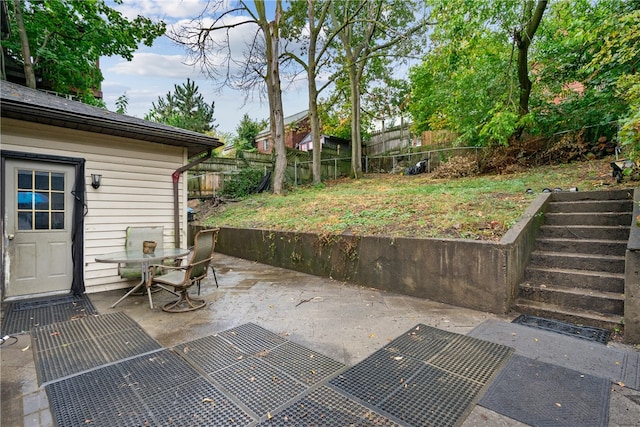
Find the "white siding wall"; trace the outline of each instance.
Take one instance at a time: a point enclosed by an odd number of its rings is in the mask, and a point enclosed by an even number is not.
[[[164,226],[164,247],[173,247],[175,241],[173,220],[174,216],[172,173],[187,162],[186,149],[130,139],[84,132],[2,118],[2,149],[6,150],[82,158],[86,159],[85,169],[86,195],[88,210],[85,220],[85,284],[88,292],[97,292],[131,285],[118,277],[116,264],[95,263],[95,255],[124,250],[126,227],[131,226]],[[186,208],[187,194],[185,173],[179,183],[181,246],[186,246]],[[95,190],[91,185],[91,173],[102,174],[101,188]]]

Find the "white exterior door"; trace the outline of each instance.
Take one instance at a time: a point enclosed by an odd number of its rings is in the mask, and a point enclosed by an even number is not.
[[[7,298],[59,292],[70,291],[73,276],[72,241],[72,222],[74,199],[71,191],[74,187],[75,171],[74,166],[47,162],[7,159],[6,164],[4,189],[5,193],[7,248],[9,258],[8,263],[5,294]]]

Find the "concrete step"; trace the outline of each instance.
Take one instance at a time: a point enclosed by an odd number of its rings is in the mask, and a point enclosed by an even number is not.
[[[514,310],[520,313],[534,315],[540,317],[554,319],[572,323],[578,325],[596,327],[613,331],[623,332],[623,316],[607,314],[593,311],[574,309],[568,309],[551,304],[528,300],[518,299],[514,306]]]
[[[600,271],[614,273],[624,273],[625,269],[625,257],[612,255],[586,254],[553,252],[534,250],[531,254],[529,265],[533,267],[539,267],[580,270],[593,271]]]
[[[562,252],[570,252],[588,254],[588,253],[610,255],[624,256],[627,248],[627,240],[584,239],[568,238],[538,238],[536,241],[536,249],[543,251]]]
[[[628,240],[630,229],[630,224],[623,226],[616,225],[612,226],[578,225],[545,225],[540,226],[539,238],[564,238],[587,239],[620,240]]]
[[[600,212],[596,213],[590,212],[580,212],[576,213],[545,213],[544,225],[569,225],[573,226],[578,225],[601,226],[630,226],[632,222],[632,212]]]
[[[558,287],[543,285],[536,285],[525,282],[519,285],[519,297],[531,301],[535,301],[559,306],[569,310],[579,309],[580,310],[595,311],[609,315],[616,315],[623,316],[624,310],[624,295],[619,293],[607,292],[577,288],[572,288]]]
[[[529,283],[549,286],[560,287],[573,288],[577,287],[590,290],[597,290],[607,292],[613,292],[621,294],[624,292],[624,281],[625,277],[624,273],[614,273],[598,271],[591,271],[528,266],[525,270],[524,280]]]
[[[524,275],[524,280],[518,287],[518,295],[514,307],[518,312],[580,324],[610,329],[622,329],[621,323],[624,313],[625,252],[633,219],[633,190],[608,190],[595,192],[560,192],[552,194],[536,242],[536,248],[532,253]]]
[[[572,201],[595,200],[615,200],[626,199],[633,200],[633,189],[619,189],[615,190],[594,191],[582,192],[554,192],[551,197],[551,201]]]
[[[550,202],[547,209],[547,213],[575,213],[580,212],[584,213],[589,212],[631,212],[633,209],[633,200],[629,199],[623,199],[619,200],[586,200],[572,201]]]

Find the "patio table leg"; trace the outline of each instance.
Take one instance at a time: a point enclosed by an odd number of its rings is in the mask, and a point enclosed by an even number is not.
[[[137,284],[123,296],[110,307],[114,308],[122,301],[136,291],[144,284],[145,284],[145,280],[144,279],[139,283]]]

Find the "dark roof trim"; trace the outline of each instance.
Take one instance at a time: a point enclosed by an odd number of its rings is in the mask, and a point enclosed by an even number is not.
[[[286,127],[299,122],[303,120],[309,116],[309,111],[308,109],[289,116],[283,118],[285,129]],[[271,130],[269,125],[268,127],[259,132],[256,136],[256,138],[270,136]]]
[[[101,134],[135,139],[172,146],[186,147],[190,158],[212,149],[223,145],[217,138],[186,130],[108,111],[100,108],[48,94],[5,81],[0,81],[0,109],[2,117],[15,119]]]

